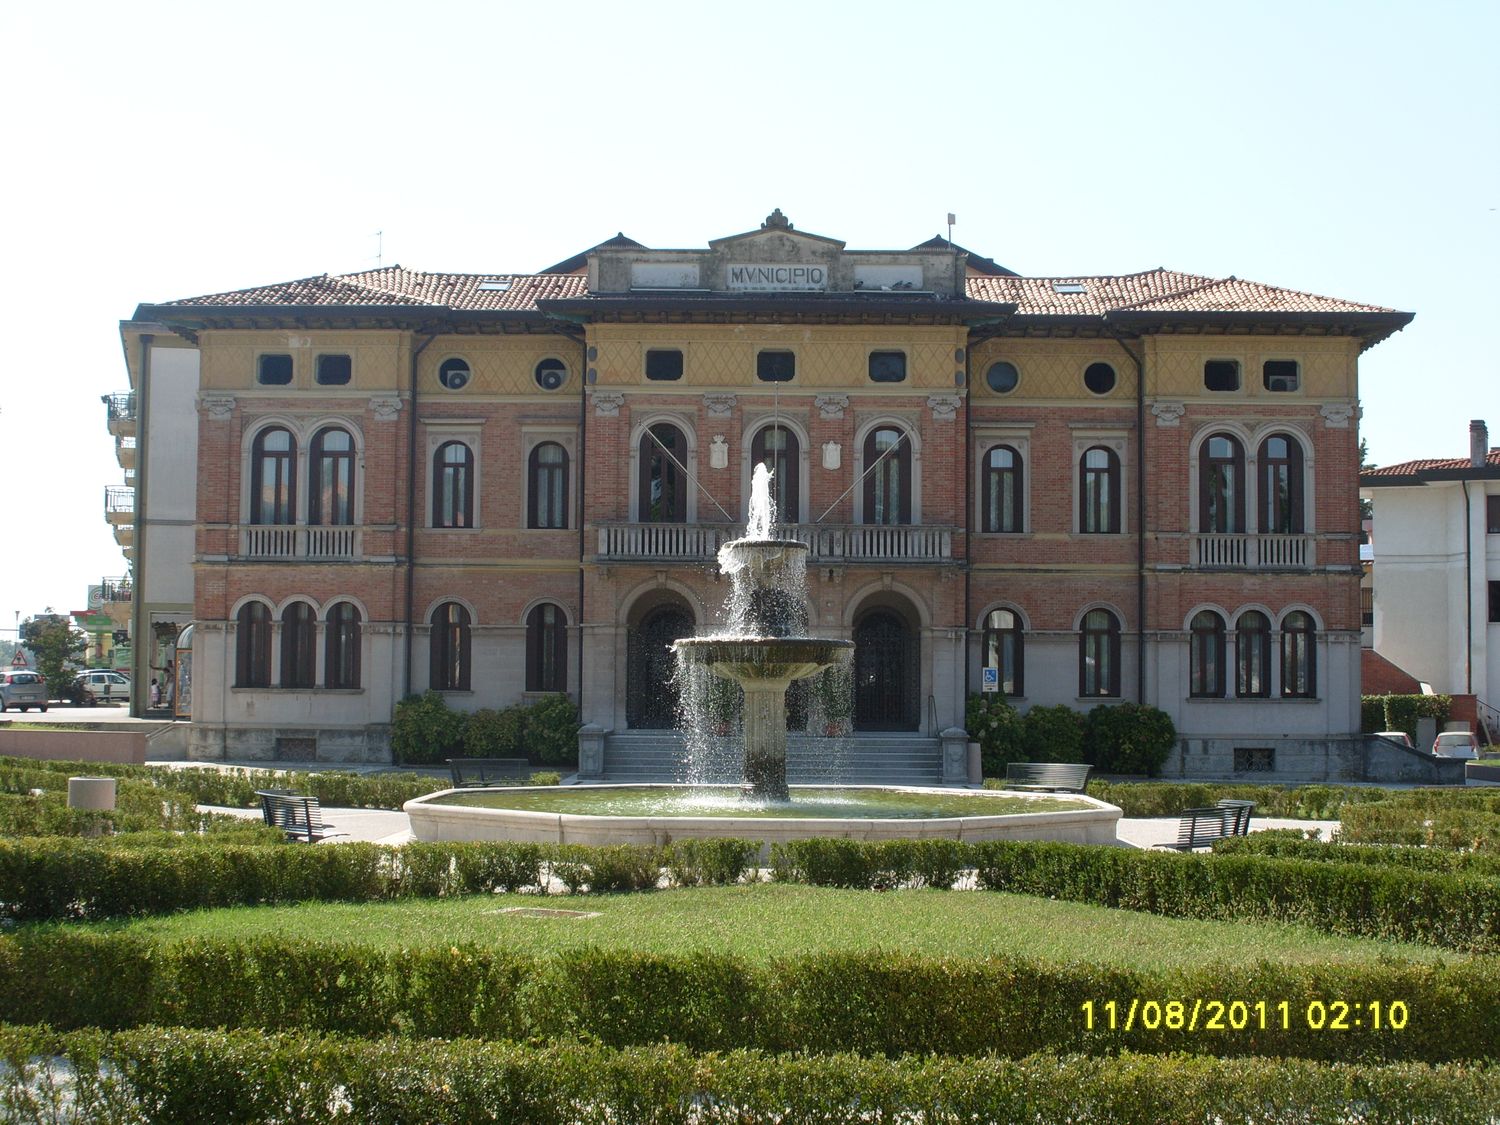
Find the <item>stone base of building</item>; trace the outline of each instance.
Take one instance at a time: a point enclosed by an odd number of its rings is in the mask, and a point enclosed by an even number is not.
[[[1319,739],[1234,736],[1207,738],[1183,737],[1162,768],[1163,779],[1226,780],[1273,784],[1354,783],[1465,784],[1464,764],[1461,760],[1437,758],[1425,751],[1406,748],[1384,739],[1364,736],[1334,737]]]
[[[240,726],[230,727],[193,724],[187,756],[196,761],[265,762],[269,767],[281,762],[389,764],[393,762],[390,725],[386,724],[346,727],[273,726],[262,727]]]

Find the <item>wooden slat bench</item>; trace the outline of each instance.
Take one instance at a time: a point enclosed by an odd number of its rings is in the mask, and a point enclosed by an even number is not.
[[[484,786],[501,779],[529,778],[534,768],[525,758],[462,758],[458,759],[447,759],[452,785],[454,788]]]
[[[1052,791],[1083,792],[1092,766],[1087,764],[1011,762],[1006,765],[1006,787],[1017,789],[1038,789]]]
[[[1181,851],[1189,851],[1202,847],[1210,847],[1218,840],[1248,833],[1250,817],[1255,806],[1251,801],[1221,800],[1215,807],[1186,809],[1180,815],[1177,837],[1175,843],[1162,843],[1154,846]]]
[[[266,824],[283,830],[289,839],[314,843],[329,836],[347,834],[333,830],[333,826],[323,824],[319,799],[315,797],[282,790],[256,791],[262,802],[263,817]]]

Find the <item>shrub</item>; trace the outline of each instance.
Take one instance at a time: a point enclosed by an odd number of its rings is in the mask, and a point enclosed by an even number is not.
[[[1362,696],[1361,701],[1362,728],[1368,733],[1385,730],[1403,731],[1415,740],[1417,733],[1417,718],[1434,718],[1440,731],[1451,713],[1452,697],[1448,695],[1401,695],[1389,694],[1378,696]],[[1370,725],[1373,719],[1377,725]]]
[[[450,710],[441,693],[429,691],[420,696],[408,696],[396,705],[392,729],[391,744],[397,761],[404,764],[439,764],[447,758],[460,756],[467,719],[464,714]]]
[[[525,753],[522,746],[524,719],[524,708],[513,706],[498,711],[486,707],[470,714],[464,733],[463,746],[466,756],[480,758],[511,758]]]
[[[533,771],[526,783],[533,786],[552,786],[561,785],[562,775],[555,771]]]
[[[546,696],[530,707],[525,713],[523,749],[528,760],[535,764],[554,765],[577,762],[577,735],[581,726],[577,707],[566,695],[554,694]]]
[[[999,694],[970,694],[966,706],[966,727],[970,740],[980,743],[983,774],[987,777],[1003,776],[1007,763],[1026,760],[1021,717],[1012,704]]]
[[[754,841],[730,838],[716,839],[683,839],[672,842],[666,850],[666,864],[672,883],[680,887],[707,885],[726,885],[736,883],[749,871],[760,850],[760,845]]]
[[[1176,742],[1176,731],[1169,714],[1157,708],[1126,702],[1115,706],[1101,705],[1091,709],[1085,721],[1083,759],[1095,765],[1099,771],[1114,774],[1139,774],[1156,777]]]
[[[1022,743],[1028,762],[1078,762],[1082,759],[1083,731],[1082,717],[1075,711],[1064,704],[1050,707],[1036,706],[1027,711],[1023,720]]]
[[[1262,855],[1324,862],[1365,864],[1408,868],[1421,871],[1453,872],[1500,877],[1500,856],[1492,853],[1394,845],[1369,845],[1339,842],[1328,843],[1304,837],[1293,829],[1284,832],[1264,831],[1247,836],[1224,838],[1213,845],[1214,854]]]

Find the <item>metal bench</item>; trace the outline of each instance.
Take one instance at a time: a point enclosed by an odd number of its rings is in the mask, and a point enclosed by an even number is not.
[[[1006,788],[1025,789],[1038,789],[1052,791],[1083,792],[1092,766],[1087,764],[1013,762],[1006,765]]]
[[[315,843],[329,836],[348,834],[332,830],[333,826],[323,824],[320,801],[315,797],[282,790],[263,790],[256,793],[261,798],[263,817],[266,824],[284,831],[290,840],[304,840],[309,843]]]
[[[1186,809],[1180,815],[1176,842],[1153,845],[1183,852],[1212,846],[1218,840],[1248,833],[1249,821],[1255,803],[1247,801],[1221,800],[1215,807]]]
[[[447,760],[452,786],[456,788],[485,786],[502,779],[529,778],[534,767],[524,758],[459,758]]]

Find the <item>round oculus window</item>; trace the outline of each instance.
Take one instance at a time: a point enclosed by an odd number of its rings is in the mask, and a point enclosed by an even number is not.
[[[547,358],[540,361],[534,369],[534,378],[537,385],[543,390],[552,391],[560,389],[566,380],[567,374],[566,366],[560,360],[553,358]]]
[[[990,366],[986,373],[986,382],[990,389],[996,393],[1004,394],[1013,391],[1019,383],[1019,372],[1016,366],[1008,361],[997,361]]]
[[[451,358],[443,361],[439,368],[438,376],[440,384],[450,390],[461,390],[470,380],[471,374],[469,366],[465,360],[457,358]]]
[[[1116,372],[1110,364],[1103,362],[1096,362],[1088,366],[1084,373],[1084,384],[1089,391],[1097,395],[1107,394],[1115,388],[1117,379]]]

